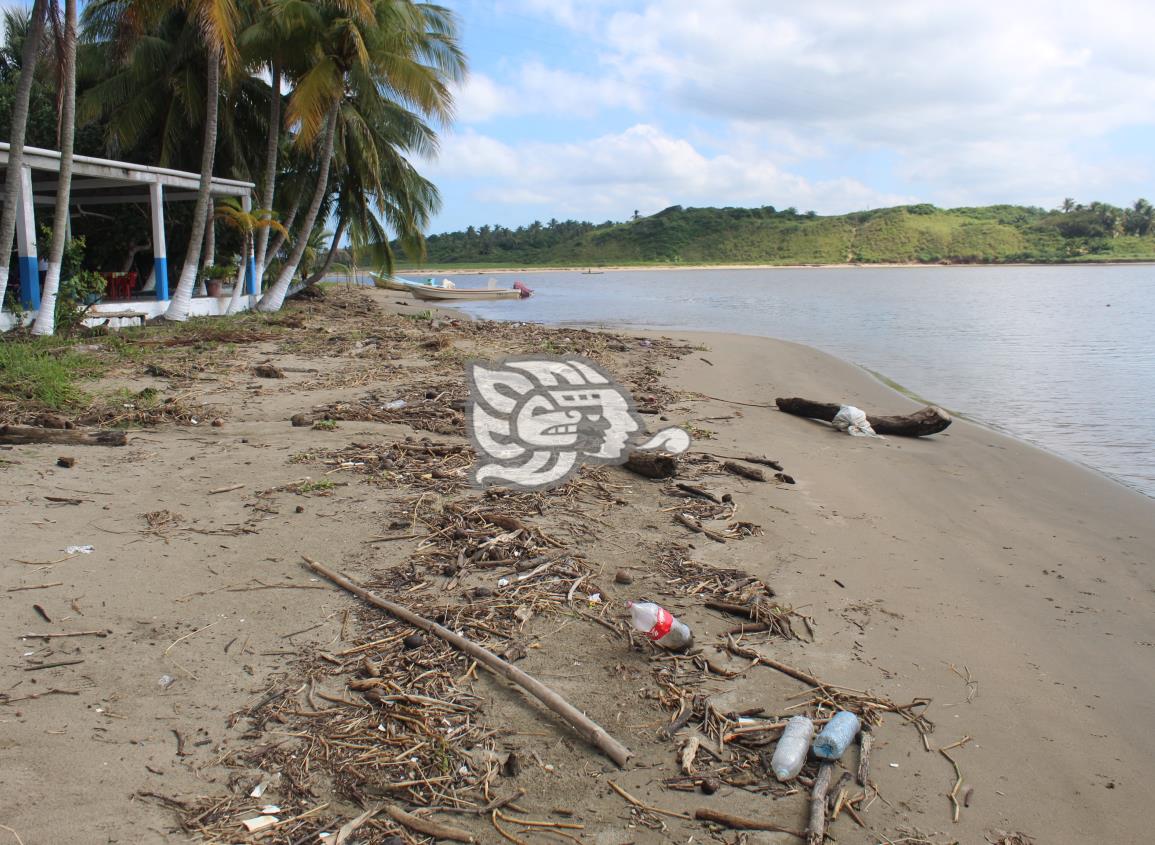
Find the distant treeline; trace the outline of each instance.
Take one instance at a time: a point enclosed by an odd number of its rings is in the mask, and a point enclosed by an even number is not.
[[[1155,260],[1155,208],[1142,198],[1126,209],[1095,201],[1086,206],[1067,199],[1058,210],[1008,205],[947,209],[921,204],[828,216],[786,208],[671,208],[624,222],[595,223],[552,220],[512,229],[498,225],[429,236],[426,263],[433,265],[582,265],[661,263],[715,264],[980,263]]]

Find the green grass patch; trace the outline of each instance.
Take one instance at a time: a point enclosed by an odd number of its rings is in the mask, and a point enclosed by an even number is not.
[[[99,376],[104,368],[91,356],[76,352],[52,338],[21,340],[0,343],[0,398],[25,403],[31,403],[48,409],[63,410],[82,404],[88,397],[78,385],[79,381]]]

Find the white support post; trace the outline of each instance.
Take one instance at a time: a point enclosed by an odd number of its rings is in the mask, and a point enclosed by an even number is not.
[[[38,309],[40,304],[40,283],[36,237],[36,227],[31,173],[31,167],[23,166],[20,176],[20,208],[17,218],[17,241],[21,304],[25,309],[34,310]]]
[[[159,180],[150,183],[151,216],[154,263],[155,291],[157,300],[169,300],[167,258],[164,217],[164,193],[162,184]]]

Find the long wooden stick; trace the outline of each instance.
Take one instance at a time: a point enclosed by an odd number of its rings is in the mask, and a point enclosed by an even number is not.
[[[434,838],[466,843],[476,843],[476,839],[471,833],[410,814],[393,805],[387,805],[385,811],[393,820],[413,830]]]
[[[829,685],[811,675],[800,670],[767,657],[752,649],[741,647],[733,640],[732,636],[727,636],[727,649],[737,655],[751,659],[803,682],[817,688],[827,688]]]
[[[487,649],[400,605],[382,598],[356,584],[343,575],[324,566],[306,556],[304,560],[313,571],[371,604],[412,625],[437,636],[474,658],[492,670],[517,684],[537,698],[619,766],[623,768],[633,752],[617,741],[596,723],[553,691],[523,671],[511,665]]]
[[[805,839],[806,835],[801,832],[765,821],[737,816],[707,808],[699,808],[694,811],[694,818],[698,820],[716,823],[737,830],[756,830],[787,833],[801,839]]]

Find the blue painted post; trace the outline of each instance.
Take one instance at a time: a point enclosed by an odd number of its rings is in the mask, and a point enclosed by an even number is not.
[[[159,181],[150,183],[150,190],[155,286],[155,295],[158,300],[169,300],[167,255],[165,233],[163,199],[163,186]]]
[[[246,270],[246,287],[248,295],[258,295],[260,292],[257,288],[257,281],[255,257],[250,254]]]
[[[39,308],[41,295],[36,238],[36,228],[30,167],[24,166],[20,175],[20,200],[21,206],[17,217],[18,263],[20,286],[20,299],[23,309],[34,310]]]
[[[250,252],[245,274],[246,289],[246,293],[250,295],[259,295],[255,256],[250,245]],[[242,207],[245,212],[251,212],[252,199],[249,195],[242,196]],[[248,235],[250,241],[252,236]]]

